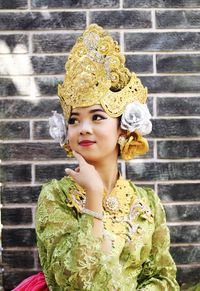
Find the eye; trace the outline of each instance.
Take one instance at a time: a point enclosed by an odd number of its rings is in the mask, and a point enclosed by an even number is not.
[[[93,115],[92,119],[95,121],[97,121],[101,120],[106,119],[105,117],[99,114],[94,114],[96,115]]]
[[[72,117],[72,118],[69,119],[68,123],[71,124],[78,124],[79,122],[77,119]]]

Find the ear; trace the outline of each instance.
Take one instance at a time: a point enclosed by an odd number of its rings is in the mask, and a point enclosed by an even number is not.
[[[126,133],[127,131],[123,129],[120,127],[119,126],[118,131],[119,136],[122,135],[126,136]]]

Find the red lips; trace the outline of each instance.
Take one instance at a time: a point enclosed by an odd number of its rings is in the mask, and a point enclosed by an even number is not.
[[[84,140],[82,141],[81,142],[80,140],[79,145],[84,146],[89,146],[97,142],[89,140]]]

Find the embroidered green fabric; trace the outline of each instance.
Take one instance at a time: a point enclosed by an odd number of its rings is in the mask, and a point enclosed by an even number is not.
[[[126,240],[122,240],[122,247],[113,249],[109,254],[105,255],[101,249],[101,244],[104,238],[96,238],[93,234],[93,219],[90,215],[79,213],[76,208],[67,206],[72,193],[76,188],[76,183],[67,177],[60,180],[53,180],[43,185],[39,198],[36,213],[36,229],[38,250],[41,264],[49,290],[55,291],[76,290],[109,291],[133,291],[137,290],[144,291],[160,291],[166,290],[173,291],[180,290],[179,286],[176,281],[176,266],[169,252],[170,239],[169,238],[169,231],[166,225],[165,214],[162,206],[158,197],[152,189],[137,187],[132,183],[130,189],[140,199],[147,202],[153,214],[153,222],[148,221],[145,217],[138,217],[134,223],[142,229],[142,235],[138,236],[138,239]]]

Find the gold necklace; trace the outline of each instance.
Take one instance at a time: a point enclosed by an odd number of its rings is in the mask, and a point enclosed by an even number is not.
[[[106,211],[111,214],[117,214],[120,208],[120,204],[119,200],[117,196],[117,192],[118,194],[120,190],[120,185],[122,181],[122,177],[120,173],[119,176],[119,177],[115,185],[110,194],[106,194],[108,193],[104,192],[103,202],[103,206],[105,210]]]

